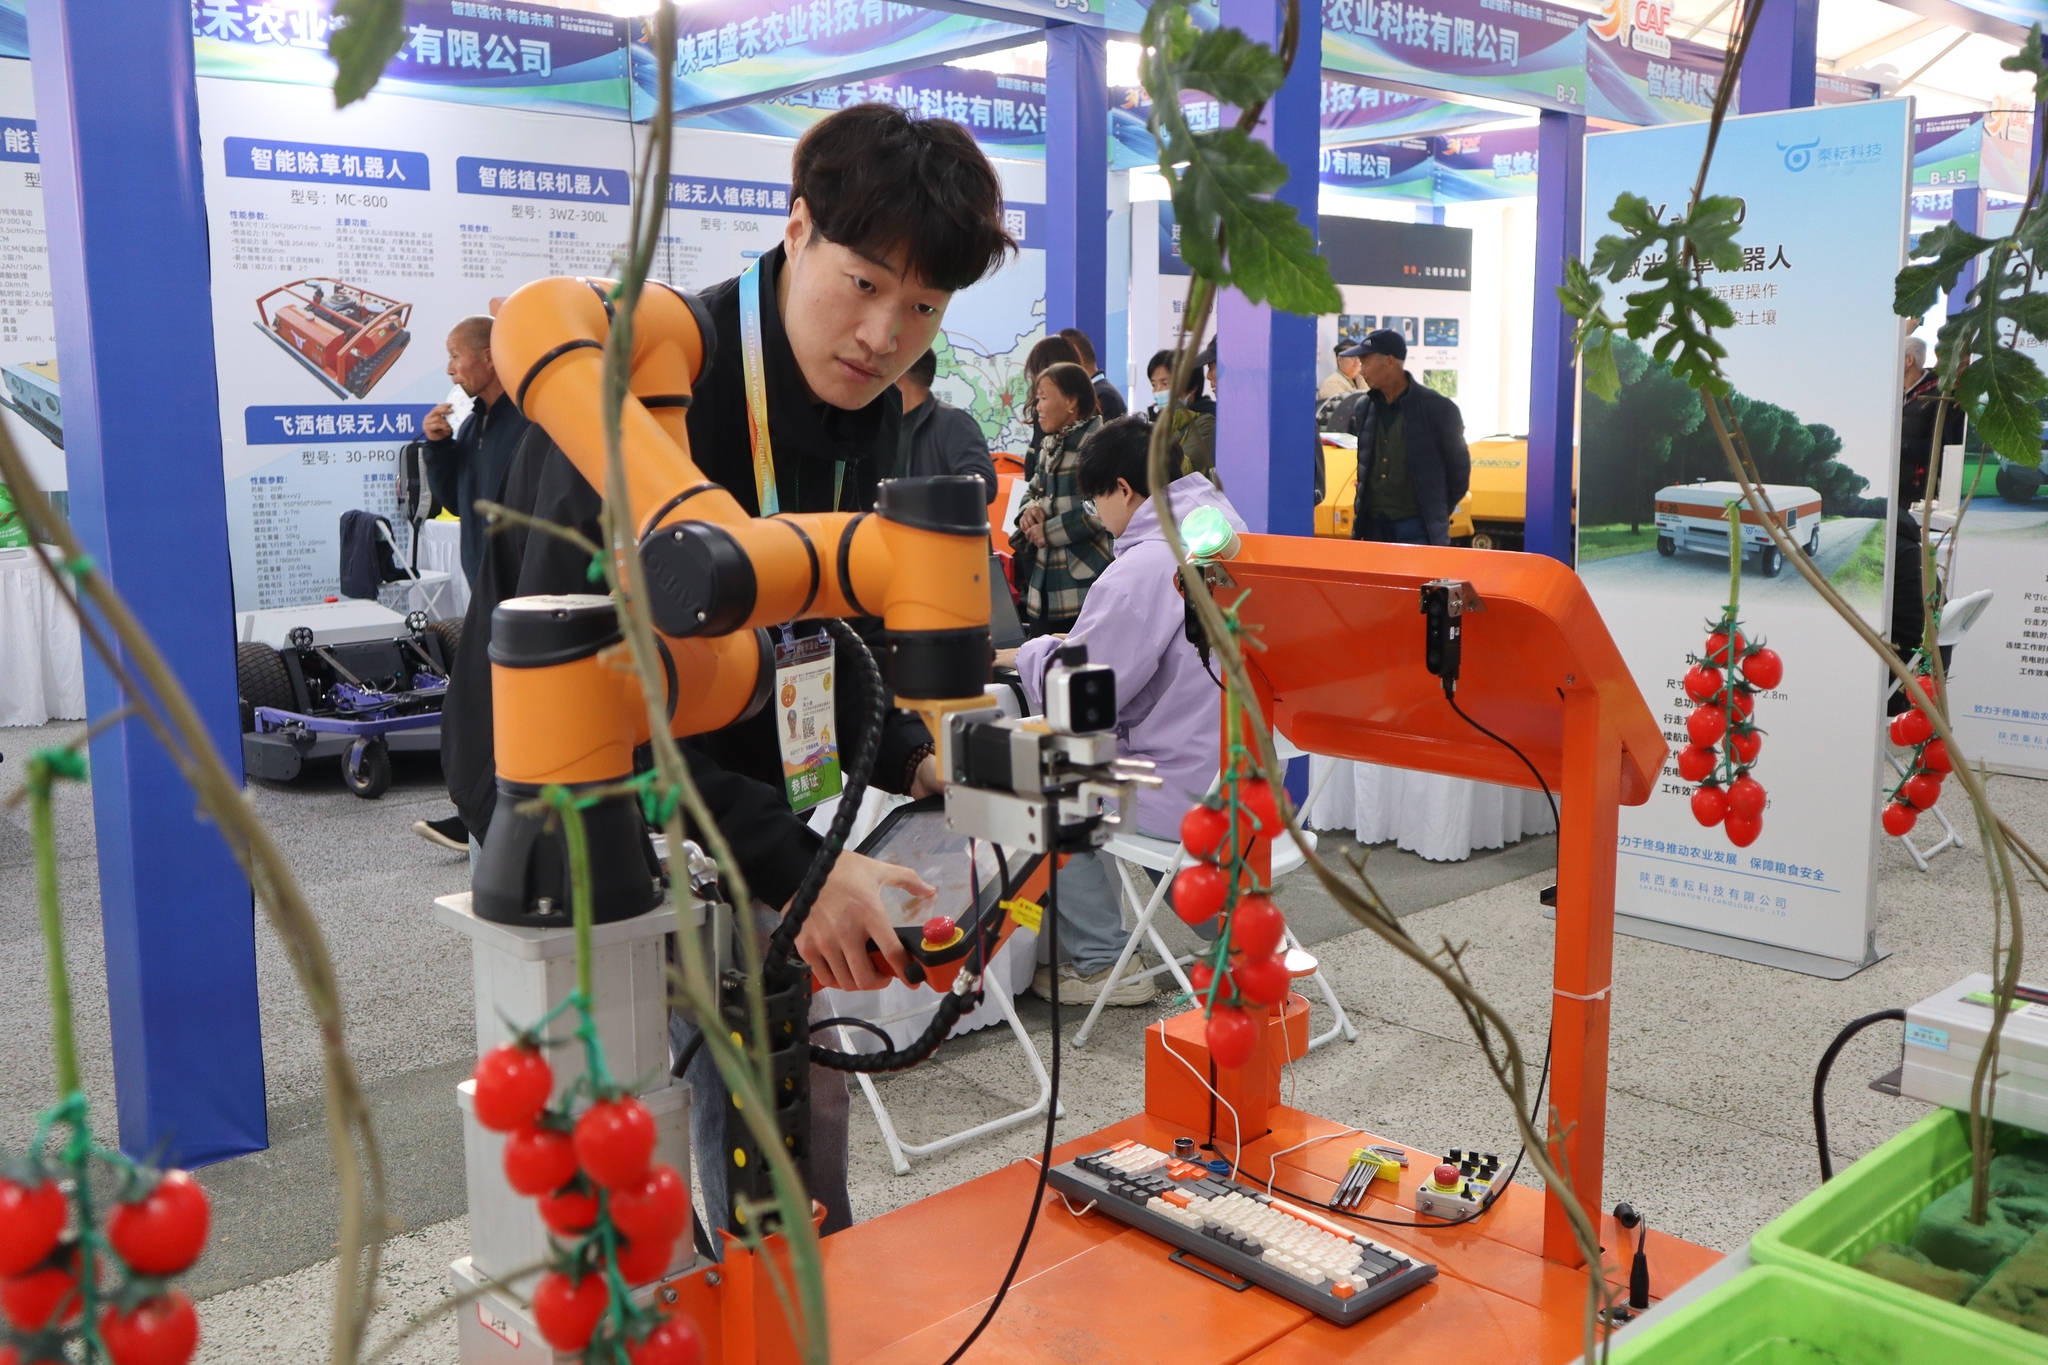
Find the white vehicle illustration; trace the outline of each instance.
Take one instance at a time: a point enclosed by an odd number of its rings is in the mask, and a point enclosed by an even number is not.
[[[1655,518],[1658,531],[1657,547],[1659,555],[1670,558],[1683,550],[1726,558],[1730,552],[1727,503],[1742,500],[1741,488],[1731,480],[1666,486],[1655,494]],[[1796,540],[1806,527],[1805,548],[1809,556],[1818,551],[1822,503],[1820,493],[1806,486],[1765,485],[1761,489],[1777,512],[1784,530]],[[1758,569],[1766,577],[1777,577],[1783,560],[1760,515],[1746,506],[1741,509],[1741,553],[1746,560],[1754,552]]]

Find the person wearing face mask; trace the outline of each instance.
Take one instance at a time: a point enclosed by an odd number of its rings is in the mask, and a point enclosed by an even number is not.
[[[686,417],[693,456],[704,473],[755,514],[871,509],[879,477],[897,453],[903,407],[896,381],[932,347],[952,295],[998,269],[1017,248],[1003,228],[1001,183],[967,131],[949,120],[914,120],[891,104],[847,108],[813,126],[798,143],[791,166],[790,210],[780,241],[738,277],[703,290],[707,360]],[[488,830],[496,796],[488,651],[492,610],[513,596],[591,591],[588,557],[558,537],[511,526],[489,538],[443,714],[443,763],[451,794],[472,832]],[[686,742],[684,754],[768,924],[786,908],[821,841],[788,788],[773,706],[750,719]],[[900,970],[905,960],[881,896],[884,888],[931,894],[917,874],[845,851],[840,854],[795,945],[821,986],[875,990],[889,979],[867,960],[872,939]],[[601,542],[598,493],[536,424],[515,456],[501,501],[515,512],[575,528]],[[852,1221],[846,1187],[846,1091],[842,1074],[812,1069],[812,1184],[832,1231]],[[930,736],[916,716],[889,709],[870,783],[883,791],[924,797],[941,789]],[[723,1091],[707,1049],[698,1048],[687,1078],[696,1089],[692,1139],[702,1153],[722,1150]],[[836,688],[837,734],[858,734],[865,700],[857,683]],[[770,632],[795,659],[823,629],[814,621]],[[699,1167],[714,1220],[725,1212],[723,1166]],[[855,622],[880,657],[880,622]],[[680,1051],[695,1028],[674,1018],[671,1032]],[[844,658],[831,671],[841,680],[861,677]]]
[[[1112,537],[1085,507],[1076,483],[1081,445],[1101,426],[1091,375],[1079,364],[1064,362],[1050,366],[1038,376],[1036,409],[1041,429],[1034,468],[1011,542],[1015,549],[1031,548],[1033,559],[1023,587],[1026,628],[1035,636],[1067,630],[1081,609],[1090,585],[1110,562]]]

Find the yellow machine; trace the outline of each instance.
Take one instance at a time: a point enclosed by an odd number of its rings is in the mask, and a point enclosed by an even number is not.
[[[1453,511],[1450,522],[1451,543],[1481,549],[1521,549],[1523,542],[1526,499],[1527,439],[1494,438],[1470,443],[1471,475],[1469,491]],[[1315,509],[1314,534],[1321,537],[1348,538],[1352,536],[1356,495],[1356,453],[1349,436],[1323,432],[1318,443],[1322,495]]]

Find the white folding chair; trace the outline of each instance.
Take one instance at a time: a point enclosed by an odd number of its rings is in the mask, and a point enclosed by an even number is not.
[[[390,547],[397,562],[406,572],[408,578],[385,585],[386,589],[402,583],[406,590],[408,609],[424,610],[430,619],[444,619],[452,614],[448,598],[451,592],[452,574],[445,571],[418,571],[398,545],[388,524],[380,517],[376,523],[379,535]]]
[[[1102,849],[1115,859],[1126,905],[1136,912],[1136,920],[1126,943],[1101,992],[1073,1041],[1075,1046],[1084,1046],[1113,989],[1123,980],[1149,979],[1169,972],[1181,991],[1192,996],[1194,990],[1183,969],[1194,955],[1174,955],[1153,921],[1165,901],[1174,874],[1190,861],[1185,847],[1175,842],[1131,833],[1114,836]],[[1311,1051],[1339,1037],[1355,1042],[1358,1034],[1319,967],[1311,977],[1336,1020],[1329,1029],[1309,1040]],[[1276,840],[1272,847],[1271,881],[1275,882],[1304,863],[1305,857],[1291,837]],[[1125,971],[1143,939],[1160,959],[1160,965],[1135,972]],[[1276,731],[1274,737],[1276,753],[1283,763],[1305,755]],[[1141,891],[1134,868],[1158,872],[1159,881]],[[1284,949],[1301,949],[1290,927],[1284,934]],[[1311,849],[1316,846],[1317,836],[1311,831],[1302,831]]]
[[[1942,609],[1942,620],[1936,643],[1936,647],[1953,649],[1975,624],[1993,599],[1993,589],[1983,589],[1950,602]],[[1924,849],[1917,847],[1908,834],[1898,839],[1921,872],[1929,871],[1929,859],[1950,847],[1961,849],[1965,847],[1959,833],[1937,803],[1924,812],[1934,817],[1943,830],[1942,838]],[[1906,775],[1907,769],[1886,745],[1886,761],[1901,779]],[[1894,677],[1889,695],[1900,691],[1901,685]]]

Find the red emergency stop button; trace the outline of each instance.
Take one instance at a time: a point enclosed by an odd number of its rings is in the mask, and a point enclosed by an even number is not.
[[[925,922],[923,929],[923,947],[928,951],[936,951],[950,946],[959,940],[961,932],[952,918],[945,916],[935,916]]]
[[[1433,1174],[1433,1181],[1437,1187],[1445,1189],[1457,1189],[1460,1179],[1459,1167],[1447,1163],[1437,1165]]]

